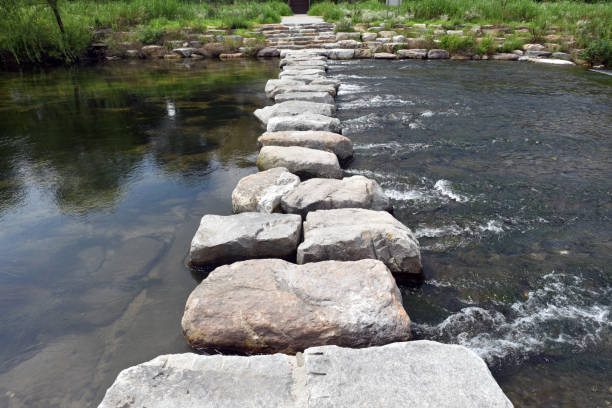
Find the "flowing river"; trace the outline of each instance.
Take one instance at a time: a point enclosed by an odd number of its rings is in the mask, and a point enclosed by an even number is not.
[[[465,345],[483,357],[515,406],[580,407],[612,404],[612,326],[610,312],[612,301],[612,77],[588,71],[499,62],[348,61],[332,63],[329,74],[343,81],[337,100],[346,135],[355,142],[355,157],[345,172],[375,178],[393,200],[396,217],[413,229],[421,242],[426,279],[422,284],[402,284],[402,292],[415,337]],[[198,281],[184,264],[189,244],[203,213],[230,214],[232,190],[240,178],[256,171],[257,137],[262,131],[251,111],[268,103],[263,91],[266,80],[278,75],[278,60],[269,61],[120,63],[103,66],[1,75],[0,83],[0,407],[95,407],[120,370],[162,354],[189,351],[179,326],[185,300]]]

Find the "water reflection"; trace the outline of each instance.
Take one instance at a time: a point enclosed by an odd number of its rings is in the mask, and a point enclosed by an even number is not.
[[[244,86],[244,82],[271,75],[275,68],[272,64],[258,68],[238,63],[220,67],[211,62],[196,65],[135,65],[110,66],[93,70],[77,69],[29,75],[6,74],[0,86],[0,117],[2,154],[0,161],[2,176],[0,183],[0,211],[5,211],[23,200],[23,177],[34,177],[33,183],[44,185],[46,190],[52,193],[59,208],[66,213],[86,213],[91,210],[112,209],[120,199],[122,188],[148,156],[164,170],[185,179],[202,177],[211,171],[210,162],[214,159],[225,165],[236,157],[235,151],[244,153],[252,147],[244,144],[243,133],[254,125],[249,115],[253,95],[261,90]],[[228,147],[218,154],[211,154],[223,145]]]
[[[0,80],[0,311],[0,407],[95,407],[119,370],[162,353],[188,351],[180,330],[180,317],[186,297],[195,284],[183,261],[200,216],[206,213],[224,214],[231,210],[230,192],[240,178],[255,171],[256,139],[262,131],[251,112],[268,102],[263,93],[265,81],[279,71],[275,62],[202,62],[197,64],[169,63],[127,65],[123,63],[99,67],[24,74],[4,74]]]

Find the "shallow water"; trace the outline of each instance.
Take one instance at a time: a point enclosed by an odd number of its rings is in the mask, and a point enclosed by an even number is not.
[[[606,406],[612,403],[612,351],[611,324],[612,182],[612,81],[608,76],[576,69],[541,67],[530,64],[428,61],[362,62],[338,62],[330,72],[343,81],[338,98],[339,116],[345,125],[345,134],[354,140],[357,155],[346,172],[375,178],[393,200],[398,218],[414,229],[422,246],[426,281],[421,287],[403,287],[404,304],[412,320],[415,337],[465,345],[487,360],[497,379],[516,406]]]
[[[196,283],[183,263],[189,244],[203,213],[231,214],[231,191],[240,178],[252,172],[260,129],[251,111],[267,103],[263,90],[266,80],[278,74],[277,61],[205,62],[188,65],[183,63],[111,64],[103,67],[55,70],[48,73],[4,74],[0,77],[0,325],[0,407],[94,407],[120,370],[160,354],[189,351],[180,329],[180,321],[186,298]]]
[[[465,344],[487,359],[495,375],[516,406],[606,406],[611,398],[612,341],[610,334],[610,206],[612,83],[609,77],[597,73],[513,63],[395,62],[350,61],[334,64],[330,72],[344,81],[338,100],[347,135],[354,139],[356,156],[346,173],[367,175],[378,180],[393,199],[397,217],[414,229],[423,247],[426,281],[419,286],[401,288],[416,337]],[[255,171],[256,139],[262,131],[250,112],[267,103],[263,90],[266,79],[277,76],[277,61],[200,62],[196,63],[119,64],[44,73],[2,74],[0,84],[0,316],[0,407],[95,407],[120,370],[160,354],[188,351],[180,332],[180,319],[186,298],[196,282],[184,264],[189,243],[203,213],[230,214],[230,193],[240,178]]]

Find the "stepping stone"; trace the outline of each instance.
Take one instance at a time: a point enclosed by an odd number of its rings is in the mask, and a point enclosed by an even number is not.
[[[341,178],[343,173],[335,154],[325,151],[296,146],[264,146],[260,151],[257,161],[257,165],[260,170],[266,170],[277,167],[285,167],[292,173],[300,177],[302,180],[315,177],[332,178]]]
[[[277,88],[291,86],[301,86],[306,84],[306,82],[301,80],[290,78],[285,78],[283,79],[272,79],[267,81],[265,88],[265,93],[269,98],[273,98],[276,93]]]
[[[318,78],[310,82],[310,85],[333,85],[336,89],[337,90],[341,84],[342,83],[338,80],[330,78]]]
[[[304,113],[293,116],[279,116],[273,117],[268,120],[267,129],[268,132],[286,131],[306,131],[310,130],[317,131],[324,131],[337,133],[341,133],[341,127],[339,119],[317,114],[308,113]]]
[[[297,262],[301,264],[326,260],[340,260],[345,261],[363,259],[377,259],[383,261],[393,273],[419,275],[422,270],[419,244],[411,230],[386,211],[376,211],[365,209],[333,209],[309,212],[303,225],[304,241],[299,245],[297,255]]]
[[[350,347],[366,347],[410,339],[410,320],[402,305],[401,294],[388,268],[381,261],[367,260],[348,262],[329,261],[304,265],[298,265],[278,259],[247,260],[219,267],[197,286],[188,298],[182,320],[183,333],[193,348],[200,350],[215,350],[248,353],[296,353],[311,346],[332,344]]]
[[[285,168],[279,167],[249,175],[241,179],[232,193],[232,207],[234,213],[251,212],[258,212],[267,213],[280,212],[280,207],[281,197],[292,190],[299,185],[300,181],[299,177],[291,173]]]
[[[327,67],[327,58],[323,57],[311,57],[307,58],[286,58],[280,61],[279,66],[282,68],[288,66],[299,66],[308,65],[313,66]]]
[[[281,354],[246,356],[199,355],[194,353],[164,355],[122,371],[107,392],[99,408],[151,407],[218,408],[268,407],[272,408],[381,407],[447,408],[468,407],[509,408],[513,406],[494,379],[483,360],[467,348],[457,345],[450,345],[424,340],[419,340],[358,349],[329,346],[307,348],[301,357]]]
[[[396,59],[399,57],[396,55],[391,53],[387,53],[383,52],[381,53],[375,53],[374,55],[374,59]]]
[[[355,49],[330,49],[328,55],[330,59],[339,60],[352,59],[355,53]]]
[[[292,66],[287,66],[283,67],[282,72],[287,73],[295,73],[296,75],[308,72],[308,75],[313,74],[311,73],[317,72],[321,74],[325,74],[326,68],[318,66],[312,67],[314,66],[296,65],[290,65]]]
[[[298,215],[280,214],[267,214],[251,212],[247,212],[239,214],[227,216],[213,215],[207,215],[202,218],[200,225],[191,243],[189,257],[191,266],[212,266],[246,259],[274,257],[292,259],[300,239],[302,218]]]
[[[334,97],[327,92],[297,92],[286,92],[274,95],[274,99],[276,103],[279,103],[292,100],[313,102],[318,103],[335,104]]]
[[[362,208],[380,211],[389,211],[392,207],[389,199],[376,181],[362,176],[352,176],[341,180],[316,178],[305,181],[284,195],[280,203],[284,213],[299,214],[304,218],[310,211],[346,208]]]
[[[299,70],[285,71],[280,72],[279,77],[280,78],[291,78],[295,77],[298,78],[302,76],[316,76],[320,77],[325,75],[325,71],[324,70],[316,69],[307,69],[303,70]]]
[[[278,132],[267,132],[261,135],[258,139],[258,143],[263,146],[300,146],[308,148],[333,152],[341,160],[345,160],[349,158],[353,155],[353,146],[351,140],[346,137],[336,133],[321,131],[282,131]]]
[[[275,87],[269,94],[269,98],[275,98],[277,95],[287,93],[317,92],[318,93],[322,92],[327,93],[333,97],[335,97],[337,88],[333,85],[329,84],[314,84],[309,84],[291,85],[279,86]]]
[[[286,101],[284,102],[258,109],[254,111],[254,115],[266,126],[270,118],[281,116],[295,116],[305,113],[309,113],[332,117],[335,115],[336,108],[335,105],[303,101]]]

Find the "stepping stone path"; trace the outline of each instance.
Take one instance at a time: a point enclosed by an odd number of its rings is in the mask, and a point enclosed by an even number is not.
[[[421,274],[420,246],[409,228],[391,216],[389,200],[375,181],[359,176],[344,178],[341,166],[353,155],[352,141],[342,135],[341,122],[333,116],[339,81],[327,77],[328,59],[367,57],[356,46],[356,34],[335,36],[332,24],[322,23],[305,26],[287,27],[266,31],[267,42],[277,39],[275,46],[297,48],[317,41],[330,49],[281,50],[280,79],[271,79],[265,86],[266,95],[277,103],[254,112],[267,130],[258,140],[262,147],[256,162],[260,172],[241,179],[232,194],[233,216],[205,215],[191,243],[189,261],[192,266],[218,266],[190,293],[182,320],[183,333],[193,348],[206,351],[254,354],[289,353],[249,357],[185,354],[163,356],[121,372],[98,408],[149,407],[280,407],[295,408],[412,406],[417,407],[512,407],[481,358],[466,348],[425,341],[405,342],[411,338],[410,321],[392,273],[415,277]],[[445,50],[429,50],[427,58],[449,58]],[[387,42],[397,34],[380,32]],[[422,53],[413,53],[404,58],[422,58]],[[374,57],[391,59],[391,55],[379,53]],[[269,48],[264,55],[275,54]]]
[[[350,347],[365,347],[410,340],[410,320],[401,303],[401,294],[391,273],[382,262],[374,260],[347,262],[330,261],[300,265],[277,259],[262,259],[234,263],[217,268],[194,290],[188,299],[182,321],[183,333],[193,348],[248,353],[296,353],[311,346],[333,344]]]
[[[320,210],[308,213],[303,226],[304,240],[298,248],[297,257],[297,262],[301,264],[326,260],[378,259],[384,262],[392,272],[400,274],[420,274],[422,270],[419,244],[411,230],[387,212],[362,209],[350,208],[346,209]]]

